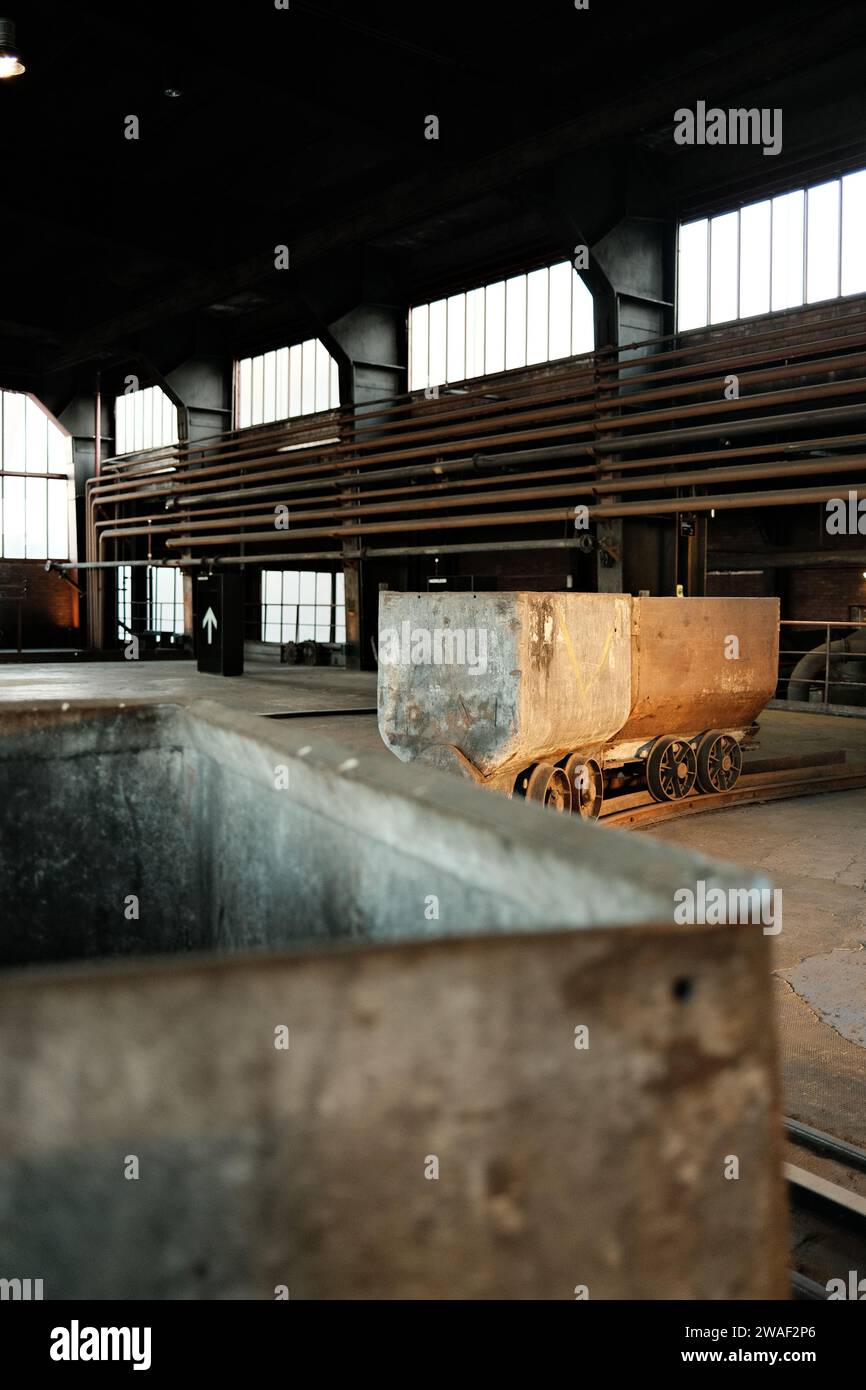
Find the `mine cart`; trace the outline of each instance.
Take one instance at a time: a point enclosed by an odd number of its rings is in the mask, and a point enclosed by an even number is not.
[[[776,690],[778,663],[778,599],[672,598],[562,592],[402,593],[383,591],[380,601],[378,703],[379,728],[384,742],[400,758],[446,767],[496,791],[597,818],[606,790],[620,791],[646,786],[657,801],[680,799],[695,790],[710,793],[732,789],[742,768],[742,750],[756,730],[755,719]]]

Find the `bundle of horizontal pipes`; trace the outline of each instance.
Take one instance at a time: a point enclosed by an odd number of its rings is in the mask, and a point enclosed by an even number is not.
[[[856,300],[623,348],[606,347],[583,357],[470,382],[311,415],[109,460],[87,486],[87,560],[91,644],[102,645],[102,568],[134,560],[136,543],[146,537],[146,563],[221,564],[334,562],[356,557],[576,544],[575,505],[586,504],[587,518],[642,516],[824,502],[845,488],[866,490],[866,433],[855,429],[866,417],[866,303]],[[476,534],[519,527],[525,538],[484,542]],[[369,548],[366,537],[397,535],[400,545]],[[807,476],[838,480],[807,487],[793,481]],[[755,481],[786,480],[770,490],[753,489]],[[449,544],[449,533],[470,531],[472,539]]]

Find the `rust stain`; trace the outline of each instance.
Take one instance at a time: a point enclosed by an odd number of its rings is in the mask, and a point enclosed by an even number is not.
[[[555,635],[556,621],[553,600],[547,596],[539,601],[530,604],[529,633],[530,639],[529,646],[530,664],[533,669],[549,674],[555,651]]]

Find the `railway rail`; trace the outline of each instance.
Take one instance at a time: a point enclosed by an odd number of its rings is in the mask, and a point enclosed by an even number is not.
[[[862,1301],[866,1298],[866,1198],[862,1194],[866,1172],[866,1150],[786,1117],[785,1124],[789,1161],[783,1165],[788,1188],[792,1243],[791,1289],[794,1297],[801,1300],[825,1300],[831,1298]],[[801,1163],[796,1149],[806,1150]]]
[[[826,792],[850,790],[866,786],[866,763],[850,760],[844,749],[824,755],[820,760],[814,754],[796,755],[771,759],[755,759],[744,763],[742,773],[734,789],[717,793],[693,793],[674,801],[657,802],[646,790],[611,797],[603,803],[598,820],[605,825],[633,829],[646,829],[658,823],[699,813],[727,809],[748,804]]]

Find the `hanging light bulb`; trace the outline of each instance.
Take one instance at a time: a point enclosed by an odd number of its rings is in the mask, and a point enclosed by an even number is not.
[[[0,19],[0,80],[16,77],[22,74],[26,71],[17,48],[15,22],[7,19]]]

